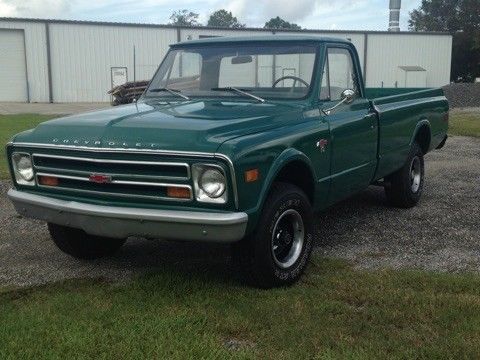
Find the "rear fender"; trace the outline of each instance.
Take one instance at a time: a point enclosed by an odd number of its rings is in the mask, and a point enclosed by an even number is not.
[[[431,130],[431,126],[429,121],[425,118],[422,118],[417,124],[414,131],[409,143],[410,149],[422,128],[425,126],[427,127],[430,134],[429,141],[429,143],[425,152],[425,153],[429,151],[431,146],[431,136],[432,138]]]

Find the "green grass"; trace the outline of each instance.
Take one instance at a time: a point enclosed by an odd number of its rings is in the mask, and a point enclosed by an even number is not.
[[[455,110],[450,113],[449,128],[449,134],[456,135],[469,136],[480,137],[480,112],[464,112]]]
[[[0,115],[0,179],[9,178],[7,162],[5,155],[5,144],[16,134],[22,131],[36,127],[39,123],[58,116],[50,115],[28,114],[20,114],[16,115]]]
[[[32,289],[0,291],[0,358],[36,359],[41,358],[192,358],[345,359],[480,358],[480,276],[469,274],[457,275],[402,271],[356,271],[344,262],[315,258],[302,282],[291,288],[264,291],[246,287],[237,281],[232,269],[217,265],[166,266],[159,271],[122,284],[109,283],[99,280],[77,280]],[[238,342],[237,350],[229,349],[225,344],[230,341]]]
[[[119,285],[97,280],[78,280],[24,290],[0,288],[0,359],[15,358],[151,358],[316,358],[320,359],[349,358],[480,358],[480,276],[469,274],[456,275],[398,271],[363,272],[354,270],[344,263],[316,258],[303,282],[293,288],[262,291],[242,286],[231,271],[206,264],[196,268],[166,266],[162,270]],[[0,116],[0,139],[4,144],[16,133],[33,127],[53,116],[31,115]],[[480,119],[478,113],[451,112],[450,134],[480,136]],[[0,155],[0,177],[8,176],[3,146]],[[231,340],[237,342],[238,350],[229,350],[225,344]]]

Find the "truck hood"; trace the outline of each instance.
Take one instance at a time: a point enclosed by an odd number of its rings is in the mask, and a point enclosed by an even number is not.
[[[301,118],[304,106],[297,104],[269,103],[255,103],[248,101],[195,100],[179,102],[142,102],[76,115],[60,118],[42,123],[37,128],[17,135],[14,141],[18,142],[113,148],[157,149],[175,151],[215,152],[223,142],[238,136],[250,134],[291,123],[292,119]]]

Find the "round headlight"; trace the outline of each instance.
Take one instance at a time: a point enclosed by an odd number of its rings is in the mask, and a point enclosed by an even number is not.
[[[21,156],[18,160],[16,166],[17,167],[17,171],[22,178],[26,181],[30,181],[33,179],[34,175],[32,163],[30,157],[26,156]]]
[[[225,191],[226,187],[225,182],[225,178],[221,172],[216,169],[207,169],[201,174],[199,181],[199,186],[209,197],[213,198],[217,198],[223,195]]]

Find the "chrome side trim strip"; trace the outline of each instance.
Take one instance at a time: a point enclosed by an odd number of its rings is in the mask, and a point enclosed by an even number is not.
[[[106,153],[145,153],[169,156],[205,157],[210,158],[218,158],[227,162],[231,173],[231,179],[233,187],[234,199],[235,206],[238,210],[239,204],[238,191],[235,170],[232,160],[226,155],[219,153],[192,152],[184,151],[172,151],[149,149],[114,148],[101,148],[51,144],[41,144],[22,142],[15,143],[9,142],[6,147],[13,146],[38,148],[53,149],[59,149],[77,151],[108,152]]]

